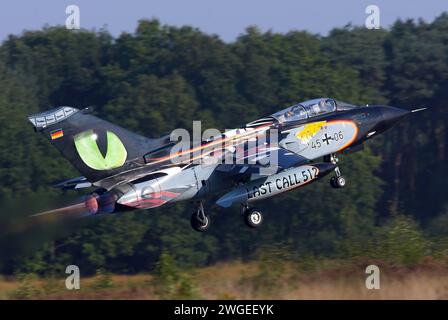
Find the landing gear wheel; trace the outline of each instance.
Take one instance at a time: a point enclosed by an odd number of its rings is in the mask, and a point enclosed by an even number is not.
[[[346,181],[344,177],[343,176],[339,176],[337,177],[332,177],[330,180],[330,185],[334,188],[341,188],[345,187],[346,183]]]
[[[195,213],[192,214],[190,222],[193,229],[199,232],[203,232],[207,230],[209,228],[210,224],[210,217],[205,214],[204,209],[202,203],[199,203],[198,207]]]
[[[204,215],[203,219],[198,217],[197,213],[193,213],[190,220],[192,228],[197,231],[199,232],[203,232],[207,230],[209,228],[210,224],[210,217]]]
[[[263,216],[262,212],[257,209],[253,208],[246,210],[244,214],[244,218],[246,225],[252,228],[256,228],[260,226],[263,222]]]
[[[337,188],[336,183],[335,184],[336,177],[332,176],[334,177],[331,177],[330,182],[331,187],[336,188]]]
[[[345,187],[346,183],[346,181],[344,177],[342,176],[340,176],[336,178],[335,183],[338,188],[341,188]]]

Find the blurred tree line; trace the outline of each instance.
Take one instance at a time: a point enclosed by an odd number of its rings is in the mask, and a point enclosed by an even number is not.
[[[423,256],[443,252],[448,234],[447,126],[448,74],[448,14],[444,13],[432,22],[398,21],[388,30],[372,30],[350,26],[332,30],[326,38],[297,30],[282,34],[270,32],[262,33],[255,27],[250,27],[234,42],[226,43],[216,36],[206,34],[195,28],[164,26],[156,20],[142,20],[133,34],[125,33],[114,39],[107,31],[70,31],[58,26],[10,37],[0,45],[0,221],[18,215],[17,203],[33,210],[50,205],[51,199],[72,197],[74,192],[54,190],[51,184],[77,175],[76,171],[40,136],[34,133],[26,118],[29,114],[55,106],[66,105],[81,108],[94,105],[96,115],[152,138],[179,127],[190,128],[193,120],[203,120],[203,127],[234,128],[297,102],[320,96],[327,96],[359,104],[381,103],[411,109],[428,106],[430,110],[408,118],[398,127],[368,143],[365,151],[341,157],[341,167],[349,181],[345,190],[332,190],[326,180],[259,204],[267,214],[262,229],[249,230],[243,223],[238,211],[211,208],[213,227],[205,234],[197,234],[189,227],[189,218],[193,207],[187,203],[148,211],[139,211],[90,219],[53,238],[28,237],[32,250],[22,250],[14,243],[24,241],[24,234],[12,235],[2,229],[0,272],[7,274],[19,271],[45,273],[64,270],[67,264],[77,264],[85,275],[100,269],[115,272],[153,271],[162,252],[169,252],[181,266],[199,266],[225,260],[252,258],[257,250],[266,246],[280,246],[291,258],[365,256],[407,263],[417,261]]]

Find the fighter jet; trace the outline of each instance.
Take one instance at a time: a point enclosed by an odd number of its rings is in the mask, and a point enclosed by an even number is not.
[[[238,206],[246,224],[252,228],[259,227],[263,221],[263,211],[252,206],[254,202],[305,186],[331,173],[330,184],[333,188],[342,188],[347,184],[338,164],[338,153],[362,150],[363,143],[390,128],[407,115],[425,109],[407,110],[388,106],[376,105],[357,106],[330,98],[320,98],[302,102],[233,130],[229,130],[206,139],[181,144],[172,134],[155,139],[147,138],[94,116],[90,108],[80,109],[64,106],[29,116],[29,120],[37,131],[43,134],[82,175],[57,184],[59,188],[70,189],[94,188],[78,206],[88,215],[154,208],[180,201],[189,201],[196,205],[190,221],[194,230],[202,232],[208,229],[211,221],[203,206],[204,201],[224,208]],[[60,212],[65,212],[68,208],[60,208]]]

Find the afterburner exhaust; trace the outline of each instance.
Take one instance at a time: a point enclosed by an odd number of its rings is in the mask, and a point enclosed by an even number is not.
[[[86,196],[75,203],[63,207],[42,212],[29,216],[34,220],[55,220],[85,217],[102,213],[113,213],[116,209],[116,201],[117,197],[112,193],[107,192],[101,195],[99,195],[94,193]]]

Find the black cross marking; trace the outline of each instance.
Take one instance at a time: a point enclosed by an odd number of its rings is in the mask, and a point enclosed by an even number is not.
[[[328,146],[330,142],[329,141],[329,140],[333,140],[333,139],[332,137],[327,135],[327,133],[325,133],[325,137],[326,138],[322,139],[322,141],[327,143]]]

